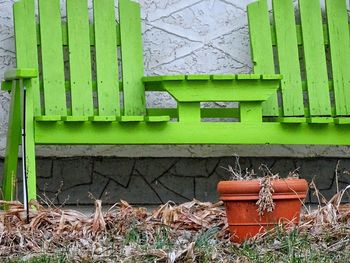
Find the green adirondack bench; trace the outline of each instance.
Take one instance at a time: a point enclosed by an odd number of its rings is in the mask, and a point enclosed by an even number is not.
[[[255,74],[239,75],[192,75],[144,77],[139,5],[129,0],[119,0],[119,24],[115,23],[114,0],[94,0],[94,22],[89,24],[87,0],[67,0],[67,21],[62,23],[59,0],[38,0],[40,25],[36,25],[34,0],[21,0],[14,4],[14,16],[17,62],[17,68],[6,72],[2,88],[11,91],[12,96],[3,185],[4,199],[13,199],[21,125],[21,104],[24,87],[27,95],[25,126],[27,130],[26,155],[29,192],[29,199],[36,198],[35,145],[56,144],[327,144],[331,145],[342,144],[350,145],[350,123],[347,106],[349,97],[348,65],[350,56],[349,35],[345,1],[327,1],[328,27],[323,25],[318,0],[300,0],[303,26],[295,26],[292,0],[275,0],[275,25],[270,27],[266,2],[262,1],[251,4],[248,9]],[[162,91],[167,92],[177,100],[177,108],[146,108],[145,92]],[[201,108],[201,102],[239,102],[239,108]],[[305,48],[306,82],[302,80],[299,66],[298,45]],[[333,81],[328,80],[324,46],[330,47],[332,57]],[[273,50],[278,48],[279,71],[285,75],[279,92],[281,75],[273,74],[275,70]],[[236,122],[206,122],[202,118],[237,118]],[[118,78],[117,45],[121,52],[121,78]],[[69,49],[68,64],[63,58]]]

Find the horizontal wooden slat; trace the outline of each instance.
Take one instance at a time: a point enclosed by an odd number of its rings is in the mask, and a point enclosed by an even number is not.
[[[59,122],[55,123],[35,122],[35,140],[36,144],[122,144],[147,144],[151,145],[160,144],[262,144],[289,144],[350,145],[350,130],[348,125],[341,125],[332,123],[326,124],[314,124],[302,123],[297,125],[293,124],[265,123],[217,122],[169,122],[164,125],[164,123],[123,123],[117,122],[109,124],[92,122],[80,123],[65,123]]]
[[[62,23],[62,38],[63,46],[68,46],[68,36],[67,25],[66,23]],[[94,25],[95,24],[90,24],[89,26],[90,34],[90,45],[93,46],[95,45]],[[120,41],[119,24],[116,23],[117,46],[120,46]],[[39,45],[41,44],[40,39],[40,25],[38,24],[36,25],[37,35],[37,44]]]

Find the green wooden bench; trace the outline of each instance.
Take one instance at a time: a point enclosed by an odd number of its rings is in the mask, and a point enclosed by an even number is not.
[[[36,24],[34,0],[21,0],[14,4],[14,16],[17,64],[17,68],[6,72],[2,88],[12,94],[3,182],[4,199],[13,199],[21,125],[21,97],[25,88],[27,96],[25,125],[27,129],[26,156],[29,191],[29,199],[36,198],[35,145],[56,144],[263,144],[350,144],[350,118],[348,118],[349,80],[348,67],[350,51],[345,1],[328,1],[329,27],[322,24],[318,0],[301,0],[303,29],[295,24],[291,0],[277,0],[275,6],[275,26],[270,27],[266,4],[263,0],[248,6],[255,75],[189,75],[144,77],[139,5],[129,0],[119,0],[119,24],[115,23],[114,0],[94,0],[94,23],[89,23],[87,0],[67,0],[67,20],[62,22],[59,0],[39,0],[39,18],[40,24]],[[177,100],[177,108],[146,108],[145,92],[166,91]],[[201,102],[239,102],[239,108],[201,108]],[[332,56],[333,81],[328,80],[324,45],[331,48]],[[301,78],[298,53],[298,47],[304,47],[307,81]],[[275,73],[273,49],[278,48],[279,71],[285,76],[280,84],[281,75]],[[121,79],[118,75],[117,46],[121,52]],[[219,121],[221,117],[239,119],[234,122]],[[203,121],[204,118],[219,118],[216,122]],[[69,49],[68,64],[63,58]]]

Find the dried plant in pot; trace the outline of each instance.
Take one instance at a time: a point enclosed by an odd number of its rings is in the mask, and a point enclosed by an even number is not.
[[[232,180],[219,182],[217,189],[221,199],[225,204],[227,219],[233,242],[241,243],[247,239],[274,227],[278,224],[291,226],[299,223],[301,206],[306,196],[308,189],[308,185],[307,181],[303,179],[299,179],[297,173],[293,172],[289,174],[287,178],[282,179],[276,174],[272,174],[265,164],[259,168],[263,173],[263,177],[254,179],[255,174],[254,170],[241,172],[237,157],[235,170],[230,165],[227,170],[231,173]]]

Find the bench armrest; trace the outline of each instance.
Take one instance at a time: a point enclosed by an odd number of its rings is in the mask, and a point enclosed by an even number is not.
[[[1,90],[10,92],[12,88],[12,84],[11,81],[16,80],[23,79],[27,79],[34,78],[38,77],[38,70],[33,68],[14,68],[6,71],[4,75],[4,79],[1,83]]]
[[[9,81],[21,79],[27,79],[34,78],[38,77],[38,70],[33,68],[13,68],[15,69],[11,69],[5,72],[4,77],[5,81]]]

